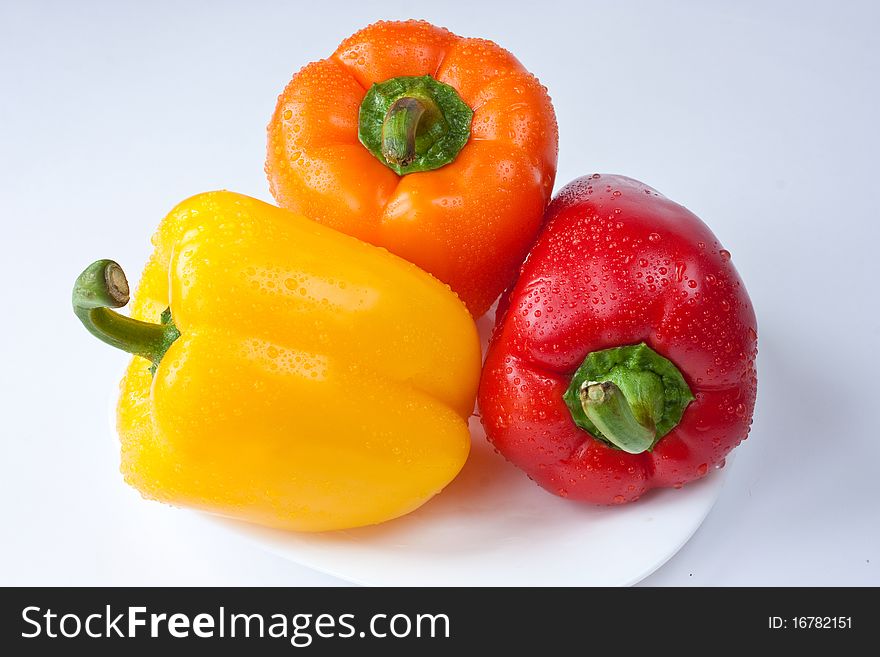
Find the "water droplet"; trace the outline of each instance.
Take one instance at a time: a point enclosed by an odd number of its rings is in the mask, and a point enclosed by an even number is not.
[[[686,272],[686,263],[682,262],[676,262],[675,267],[675,272],[676,280],[679,282],[683,281],[685,270]]]
[[[727,250],[723,249],[719,251],[719,255],[724,262],[729,261],[731,258],[731,253]]]
[[[622,504],[626,501],[623,495],[616,495],[615,497],[614,495],[612,502],[615,504]]]
[[[656,233],[653,233],[649,234],[648,238],[650,242],[656,242],[660,240],[660,235]]]
[[[701,463],[697,468],[697,475],[701,477],[705,475],[707,473],[708,469],[708,464],[706,463]]]

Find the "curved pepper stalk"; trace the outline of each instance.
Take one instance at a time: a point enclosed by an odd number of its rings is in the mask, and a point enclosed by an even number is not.
[[[123,270],[115,261],[103,259],[92,263],[77,278],[72,295],[73,311],[90,333],[107,344],[127,352],[151,360],[153,373],[170,346],[181,335],[171,319],[170,308],[163,312],[161,324],[148,323],[124,316],[110,309],[124,307],[129,302],[129,285]]]
[[[397,77],[372,85],[360,105],[358,137],[362,144],[382,162],[399,175],[436,169],[452,162],[469,140],[473,111],[460,97],[454,88],[435,79],[429,75]]]
[[[597,351],[589,354],[575,373],[564,397],[575,424],[611,446],[633,454],[641,453],[649,450],[680,421],[685,409],[694,397],[682,374],[673,363],[642,343]]]

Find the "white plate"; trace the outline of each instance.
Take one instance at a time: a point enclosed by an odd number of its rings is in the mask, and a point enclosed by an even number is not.
[[[618,586],[634,584],[662,565],[688,541],[715,503],[723,483],[725,468],[679,490],[654,491],[635,503],[619,507],[597,508],[558,498],[544,491],[490,449],[477,419],[470,421],[475,446],[463,471],[447,489],[418,510],[402,518],[372,527],[318,534],[295,534],[217,518],[216,522],[284,558],[357,584],[389,586],[556,586],[575,585]]]
[[[418,510],[402,518],[372,527],[318,534],[295,534],[218,518],[214,521],[284,558],[357,584],[390,586],[631,585],[643,579],[671,558],[696,531],[718,498],[726,469],[713,471],[707,477],[680,490],[653,491],[635,503],[618,507],[591,507],[556,497],[540,488],[490,447],[478,418],[469,420],[473,444],[471,455],[459,476],[441,493]],[[478,322],[485,355],[487,340],[494,320],[491,313]]]
[[[653,491],[634,504],[612,507],[595,507],[561,499],[540,488],[491,449],[478,418],[472,417],[469,423],[473,442],[472,452],[461,474],[440,494],[408,516],[372,527],[318,534],[300,534],[269,529],[247,523],[206,516],[213,522],[284,558],[353,583],[382,586],[557,586],[572,585],[621,586],[634,584],[661,566],[685,544],[704,520],[720,493],[726,469],[716,470],[703,479],[678,490]],[[479,321],[484,350],[492,321],[490,315]]]

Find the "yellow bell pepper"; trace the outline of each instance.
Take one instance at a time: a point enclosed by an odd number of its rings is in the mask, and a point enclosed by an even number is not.
[[[153,240],[155,247],[133,301],[130,319],[111,310],[128,302],[128,284],[120,267],[110,260],[98,261],[82,273],[73,292],[74,309],[89,331],[106,342],[135,354],[122,381],[117,417],[124,479],[148,498],[275,527],[306,531],[320,531],[374,524],[406,514],[429,500],[454,478],[467,459],[470,443],[467,421],[473,407],[481,363],[478,336],[469,312],[449,288],[413,265],[385,251],[263,202],[228,191],[196,195],[177,206],[162,222]]]

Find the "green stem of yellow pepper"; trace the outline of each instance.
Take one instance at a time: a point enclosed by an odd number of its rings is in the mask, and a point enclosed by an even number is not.
[[[158,365],[168,348],[181,335],[170,318],[170,310],[163,314],[163,324],[155,324],[136,320],[118,313],[110,309],[123,307],[129,300],[129,285],[123,270],[115,261],[103,259],[92,263],[77,278],[72,295],[73,310],[88,331],[107,344],[150,360],[154,366]]]

